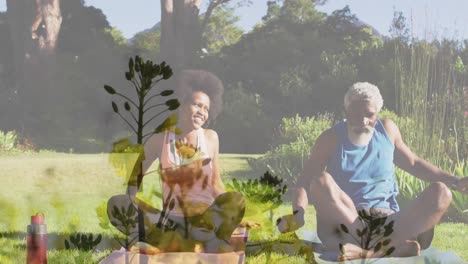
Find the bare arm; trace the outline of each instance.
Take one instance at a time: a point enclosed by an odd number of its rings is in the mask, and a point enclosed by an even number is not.
[[[145,173],[149,173],[148,170],[152,164],[157,158],[158,160],[162,150],[162,145],[164,138],[162,134],[155,134],[147,141],[144,147],[145,154],[145,158],[143,162],[143,172]]]
[[[336,133],[330,129],[320,135],[312,149],[308,160],[305,162],[303,170],[299,177],[295,187],[292,189],[293,195],[292,205],[293,209],[293,216],[286,216],[280,219],[278,223],[278,227],[281,232],[285,232],[292,231],[300,227],[304,224],[304,214],[309,202],[307,193],[310,189],[311,185],[325,175],[325,171],[327,163],[332,153],[336,147]]]
[[[295,189],[296,189],[295,196],[293,199],[293,210],[303,209],[304,211],[308,204],[307,190],[309,192],[310,186],[313,182],[312,180],[318,179],[323,176],[326,168],[327,163],[332,153],[336,146],[336,136],[333,130],[329,129],[320,135],[312,149],[308,160],[304,163],[304,167],[302,172],[298,179]]]
[[[412,175],[422,180],[430,182],[442,182],[449,186],[450,186],[458,180],[453,175],[435,166],[429,162],[421,158],[414,154],[404,142],[397,126],[391,119],[383,119],[383,123],[386,130],[394,144],[395,148],[394,155],[394,163],[400,168],[406,171]]]
[[[206,137],[209,141],[211,147],[210,148],[211,151],[210,156],[212,160],[212,181],[211,183],[213,187],[214,197],[216,197],[221,194],[225,192],[225,187],[223,183],[220,175],[219,166],[219,140],[218,136],[216,132],[212,130],[206,130],[205,133]]]

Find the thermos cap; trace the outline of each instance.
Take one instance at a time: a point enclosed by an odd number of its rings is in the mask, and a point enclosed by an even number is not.
[[[36,214],[36,215],[31,216],[31,224],[44,224],[44,222],[45,218],[43,213],[39,212],[37,213]]]
[[[28,234],[47,234],[47,228],[46,224],[31,224],[33,225],[28,225],[27,230]]]

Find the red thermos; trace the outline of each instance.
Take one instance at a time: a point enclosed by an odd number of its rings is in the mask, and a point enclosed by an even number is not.
[[[27,264],[47,264],[47,232],[46,225],[44,221],[44,215],[39,213],[38,214],[31,216],[31,224],[27,228]]]

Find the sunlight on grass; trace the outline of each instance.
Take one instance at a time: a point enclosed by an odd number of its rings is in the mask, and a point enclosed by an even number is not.
[[[23,155],[0,157],[2,183],[0,191],[0,263],[25,263],[25,232],[30,220],[30,216],[38,211],[44,212],[49,233],[49,263],[95,263],[111,251],[121,247],[111,239],[112,232],[100,228],[95,208],[104,203],[113,195],[126,192],[123,178],[117,177],[109,163],[108,154],[48,154]],[[443,251],[451,251],[468,260],[468,225],[459,223],[443,223],[437,226],[433,245]],[[237,179],[256,178],[262,175],[253,175],[247,163],[246,155],[232,154],[221,154],[220,159],[221,169],[224,178],[236,177]],[[271,216],[266,211],[262,217],[263,227],[250,231],[250,242],[263,241],[266,237],[271,240],[278,237],[279,233],[273,224],[279,216],[292,213],[290,203],[287,202],[274,210]],[[98,247],[99,251],[87,252],[72,250],[64,250],[63,240],[74,232],[88,232],[104,235],[103,241]],[[255,256],[247,254],[246,263],[306,263],[302,256],[289,256],[275,252],[269,255],[263,254]],[[156,208],[161,200],[151,198],[151,191],[160,188],[157,172],[145,176],[142,196],[148,196]],[[316,230],[316,225],[314,208],[310,206],[306,212],[306,224],[301,230]],[[158,165],[156,161],[151,169],[157,168]],[[269,222],[270,216],[273,222]]]

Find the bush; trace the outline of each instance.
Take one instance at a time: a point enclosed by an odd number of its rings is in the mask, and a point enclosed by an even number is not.
[[[2,131],[0,131],[0,152],[9,152],[13,150],[16,145],[17,141],[17,135],[15,131],[10,131],[6,133],[5,133]]]
[[[282,123],[278,129],[278,133],[273,144],[273,150],[267,152],[261,158],[253,159],[248,159],[248,162],[256,175],[268,170],[273,174],[281,177],[288,186],[294,185],[299,174],[303,168],[303,162],[308,156],[313,145],[320,134],[324,131],[332,126],[334,122],[334,117],[330,114],[322,114],[315,117],[307,117],[303,118],[297,115],[291,118],[283,118]]]
[[[261,153],[268,149],[268,142],[272,139],[263,135],[271,135],[272,126],[272,122],[262,109],[262,101],[259,96],[249,93],[239,84],[237,86],[226,89],[223,100],[224,102],[223,111],[217,119],[214,128],[218,132],[220,139],[220,152],[227,153],[235,153],[254,154]]]

